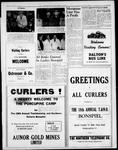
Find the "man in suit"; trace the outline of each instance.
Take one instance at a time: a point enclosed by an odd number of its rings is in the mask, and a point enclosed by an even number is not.
[[[43,36],[42,34],[39,38],[38,43],[38,49],[39,51],[44,50],[43,37]]]
[[[57,38],[56,33],[53,37],[53,39],[51,41],[52,50],[60,50],[61,48],[60,40]]]
[[[52,50],[51,42],[50,37],[51,36],[47,35],[46,40],[44,42],[44,50]]]
[[[26,28],[28,24],[27,19],[27,17],[22,13],[24,12],[20,11],[18,16],[17,17],[16,21],[17,21],[18,30],[22,32],[27,30],[26,29]]]

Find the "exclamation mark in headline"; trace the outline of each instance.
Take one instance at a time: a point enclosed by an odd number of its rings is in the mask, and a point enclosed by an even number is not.
[[[59,89],[59,94],[61,94],[62,89]]]

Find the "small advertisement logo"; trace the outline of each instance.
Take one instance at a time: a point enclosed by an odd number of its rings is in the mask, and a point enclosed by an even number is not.
[[[94,39],[99,38],[97,39],[102,39],[106,38],[106,35],[99,31],[95,32],[97,33],[92,33],[87,36],[89,38],[93,38]]]

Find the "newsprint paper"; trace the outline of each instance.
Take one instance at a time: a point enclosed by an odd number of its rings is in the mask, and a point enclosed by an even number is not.
[[[60,1],[46,2],[3,2],[2,5],[1,32],[1,45],[2,83],[2,114],[3,148],[4,150],[37,149],[41,149],[72,148],[113,148],[117,147],[116,128],[116,98],[115,55],[115,26],[114,1],[68,1],[58,2]]]

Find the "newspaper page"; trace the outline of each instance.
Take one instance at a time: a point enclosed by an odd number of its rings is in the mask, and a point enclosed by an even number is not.
[[[116,123],[116,98],[115,55],[115,24],[114,1],[74,1],[36,2],[3,2],[2,5],[1,32],[1,56],[2,78],[2,103],[3,149],[7,150],[26,149],[53,149],[58,148],[62,149],[83,148],[114,148],[117,146]]]

